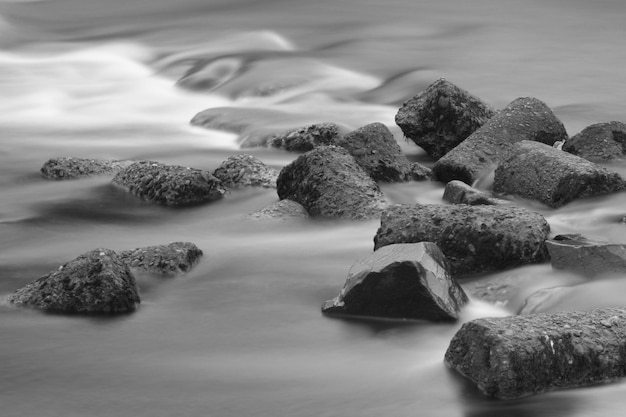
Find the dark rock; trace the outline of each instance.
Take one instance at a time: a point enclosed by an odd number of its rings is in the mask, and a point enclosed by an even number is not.
[[[510,194],[539,201],[553,208],[557,208],[577,199],[605,194],[620,191],[626,189],[626,183],[621,176],[585,159],[537,142],[523,141],[512,146],[511,156],[502,161],[500,165],[495,172],[493,188],[494,192],[505,194]]]
[[[546,220],[539,214],[519,207],[482,205],[478,206],[434,204],[418,205],[394,205],[383,212],[380,226],[374,239],[375,250],[391,244],[427,241],[435,242],[450,261],[452,276],[492,271],[533,263],[540,263],[547,260],[547,252],[545,244],[549,231],[549,226]]]
[[[309,218],[309,215],[305,207],[294,201],[287,199],[283,199],[269,206],[252,213],[247,217],[258,220],[287,220]]]
[[[429,168],[417,162],[412,162],[410,168],[410,179],[414,181],[421,181],[432,180],[433,178],[432,170]]]
[[[141,161],[133,164],[118,173],[113,179],[113,183],[124,188],[134,195],[150,202],[170,206],[181,206],[197,204],[216,200],[221,198],[226,192],[220,181],[207,171],[174,165],[166,165],[151,161]]]
[[[96,249],[82,255],[20,289],[8,297],[9,303],[28,306],[52,312],[73,313],[124,313],[134,311],[140,300],[137,290],[135,279],[125,262],[113,251],[108,249]]]
[[[571,138],[563,145],[562,150],[592,161],[605,161],[615,159],[620,159],[626,157],[626,124],[618,121],[594,124],[585,128],[579,133]]]
[[[50,159],[44,164],[40,170],[44,177],[57,180],[72,179],[96,175],[114,174],[134,163],[136,161],[115,161],[92,159],[68,157],[59,157]]]
[[[468,92],[443,79],[439,79],[428,87],[425,91],[405,102],[399,110],[395,118],[396,123],[402,130],[405,136],[421,147],[431,156],[438,159],[450,151],[480,127],[496,113],[489,106]]]
[[[340,294],[335,298],[326,302],[321,309],[324,314],[334,315],[364,316],[377,318],[430,320],[435,321],[453,321],[457,319],[460,308],[469,300],[462,289],[449,275],[445,256],[433,242],[422,242],[422,243],[390,245],[380,249],[369,256],[354,263],[350,269],[346,283]]]
[[[469,379],[487,396],[502,399],[514,399],[556,389],[576,387],[609,382],[626,375],[626,309],[607,308],[583,312],[573,312],[479,319],[465,323],[452,339],[445,355],[445,363]]]
[[[562,123],[544,103],[534,98],[517,98],[455,148],[437,161],[433,169],[435,177],[438,181],[447,182],[457,179],[470,185],[492,170],[504,159],[508,157],[513,144],[525,140],[532,140],[551,145],[558,141],[567,140],[567,134]]]
[[[553,268],[562,269],[579,273],[590,278],[609,273],[626,273],[626,245],[622,244],[613,244],[606,242],[601,242],[588,239],[580,235],[558,235],[552,240],[545,241],[548,250]]]
[[[454,180],[447,183],[445,189],[444,188],[443,200],[453,204],[482,205],[506,205],[510,203],[508,201],[492,197],[491,195],[473,187],[459,180]]]
[[[319,146],[334,145],[336,140],[344,133],[342,128],[334,123],[317,123],[271,136],[267,140],[268,146],[295,152],[307,152]]]
[[[280,199],[290,199],[303,205],[311,216],[317,216],[330,218],[363,219],[378,217],[386,205],[384,197],[379,187],[357,163],[347,150],[334,146],[320,147],[301,155],[293,162],[282,169],[277,180],[277,191]]]
[[[259,186],[269,188],[276,188],[276,181],[279,172],[275,169],[268,166],[252,155],[241,154],[230,157],[219,166],[212,174],[221,181],[223,186],[230,188],[249,186]]]
[[[120,257],[130,268],[155,273],[172,275],[183,272],[188,272],[199,260],[203,253],[195,244],[188,242],[175,242],[165,245],[153,246],[138,248],[121,252]]]

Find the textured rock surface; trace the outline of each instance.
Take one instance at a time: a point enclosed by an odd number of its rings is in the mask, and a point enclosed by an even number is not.
[[[155,273],[166,274],[175,274],[183,272],[188,272],[199,260],[203,253],[195,244],[188,242],[175,242],[165,245],[161,245],[138,248],[121,252],[119,257],[130,267],[136,269]]]
[[[378,217],[386,205],[384,197],[379,187],[357,163],[347,150],[333,146],[319,147],[300,156],[293,162],[282,169],[277,181],[277,191],[280,199],[290,199],[303,205],[311,216],[318,216],[330,218],[363,219]]]
[[[252,213],[248,217],[253,219],[262,220],[280,220],[301,219],[310,217],[306,209],[300,204],[294,201],[288,199],[284,199]]]
[[[69,313],[124,313],[134,311],[140,302],[135,280],[127,265],[114,251],[107,249],[96,249],[82,255],[20,289],[8,297],[9,303],[28,306],[52,312]]]
[[[433,176],[431,169],[417,162],[412,162],[410,169],[410,178],[414,181],[419,181],[432,180]]]
[[[591,278],[600,275],[608,273],[626,273],[626,245],[594,241],[586,238],[580,235],[558,235],[552,240],[545,241],[551,260],[552,266],[557,269],[562,269],[576,272]]]
[[[319,146],[333,145],[338,138],[342,135],[343,131],[339,126],[334,123],[319,123],[306,126],[280,134],[269,137],[267,141],[268,146],[295,152],[307,152]]]
[[[511,206],[478,206],[430,204],[418,205],[394,205],[384,211],[381,218],[381,225],[374,239],[376,249],[392,244],[428,241],[435,242],[450,261],[452,276],[498,270],[531,263],[540,263],[547,260],[547,252],[545,244],[549,231],[549,225],[541,215],[522,208]]]
[[[501,399],[513,399],[555,389],[589,385],[611,381],[626,374],[626,309],[598,309],[593,311],[543,314],[474,320],[464,324],[452,340],[445,355],[445,363],[472,381],[485,395]]]
[[[505,159],[495,171],[493,188],[494,192],[515,195],[539,201],[553,208],[557,208],[577,199],[605,194],[620,191],[626,189],[626,183],[621,176],[585,159],[537,142],[523,141],[513,146],[511,156]]]
[[[114,174],[135,162],[136,161],[114,161],[94,159],[67,157],[50,158],[42,167],[40,171],[44,177],[57,180],[72,179],[95,175]]]
[[[443,182],[448,182],[455,179],[471,184],[493,169],[504,159],[509,156],[511,145],[524,140],[530,140],[552,145],[557,141],[567,140],[567,134],[562,123],[544,103],[534,98],[517,98],[455,148],[436,162],[433,171],[436,179]]]
[[[438,159],[447,153],[464,140],[493,116],[495,112],[486,104],[468,92],[443,79],[439,79],[429,86],[426,90],[404,103],[396,115],[395,119],[396,123],[402,130],[405,136],[421,147],[431,156]]]
[[[433,242],[422,242],[413,244],[398,244],[384,247],[365,258],[354,263],[350,269],[346,283],[340,294],[335,298],[326,302],[322,308],[323,312],[330,315],[346,315],[398,319],[420,319],[436,321],[452,321],[457,319],[460,308],[469,300],[462,289],[451,277],[447,269],[447,262],[444,255]]]
[[[626,124],[618,121],[599,123],[588,126],[579,133],[572,137],[563,145],[562,150],[592,161],[605,161],[615,159],[620,159],[626,157]]]
[[[269,188],[276,188],[276,181],[279,172],[275,169],[268,166],[254,156],[245,154],[241,154],[232,156],[222,163],[212,174],[221,181],[223,186],[230,188],[250,186],[257,186]]]
[[[508,201],[492,197],[491,195],[473,187],[459,180],[454,180],[447,183],[444,190],[443,200],[453,204],[482,205],[506,205],[510,203]]]
[[[113,183],[124,188],[134,195],[150,202],[170,206],[181,206],[197,204],[221,199],[225,192],[221,182],[207,171],[174,165],[166,165],[151,161],[141,161],[133,164],[118,173],[113,179]]]

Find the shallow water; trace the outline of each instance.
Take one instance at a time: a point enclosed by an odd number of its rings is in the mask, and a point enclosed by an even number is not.
[[[111,159],[149,159],[213,170],[230,155],[238,153],[241,141],[315,121],[334,121],[352,129],[377,120],[389,125],[409,158],[432,164],[418,147],[406,142],[392,120],[400,103],[442,76],[500,108],[519,96],[535,96],[551,106],[572,135],[592,123],[626,118],[623,2],[475,0],[375,1],[134,0],[98,2],[92,0],[0,1],[0,297],[90,249],[104,247],[121,250],[179,240],[194,241],[205,253],[201,263],[187,275],[173,279],[139,276],[142,304],[135,314],[112,319],[55,316],[0,305],[1,348],[0,416],[97,416],[395,416],[594,416],[617,415],[623,407],[624,383],[552,393],[514,402],[490,402],[442,365],[448,341],[463,322],[477,317],[513,314],[530,294],[541,288],[572,285],[565,299],[552,299],[549,310],[615,305],[624,286],[618,278],[590,284],[541,264],[463,281],[466,287],[491,280],[513,282],[505,304],[494,305],[473,299],[457,325],[377,324],[323,318],[320,303],[338,294],[352,261],[371,253],[377,222],[303,222],[262,224],[245,220],[245,215],[278,199],[272,190],[236,191],[220,202],[179,211],[148,205],[111,186],[107,177],[65,182],[44,181],[37,171],[48,158],[65,155]],[[626,198],[623,194],[576,202],[555,211],[522,201],[547,216],[554,234],[578,232],[593,238],[623,243],[626,225],[620,223]],[[388,199],[398,202],[439,202],[443,191],[441,184],[415,183],[383,186]],[[236,122],[245,114],[245,124],[238,133],[190,127],[189,120],[200,110],[218,107]],[[264,149],[245,149],[277,169],[291,161],[295,155]],[[610,167],[626,175],[626,164],[614,163]]]

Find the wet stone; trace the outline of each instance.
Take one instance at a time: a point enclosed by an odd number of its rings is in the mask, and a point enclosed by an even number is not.
[[[618,159],[623,159],[626,155],[626,124],[619,121],[610,121],[612,122],[599,123],[588,126],[579,133],[571,138],[563,145],[562,150],[589,160],[597,162]]]
[[[138,248],[120,252],[121,259],[131,267],[140,271],[169,275],[173,275],[190,271],[197,263],[204,253],[194,244],[190,242],[174,242],[166,245],[160,245]]]
[[[40,171],[45,178],[59,180],[75,179],[85,177],[99,175],[113,175],[136,161],[124,161],[106,160],[82,158],[66,157],[50,158],[42,167]]]
[[[243,154],[238,154],[230,157],[225,161],[213,172],[213,176],[220,180],[225,188],[231,188],[253,186],[268,188],[275,188],[279,171],[266,165],[259,159],[251,155]]]

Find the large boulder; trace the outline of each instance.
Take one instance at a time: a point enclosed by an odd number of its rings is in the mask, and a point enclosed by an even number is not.
[[[615,159],[621,159],[626,157],[626,124],[618,121],[610,121],[612,122],[599,123],[588,126],[579,133],[572,137],[563,145],[562,150],[592,161],[605,161]]]
[[[45,178],[57,180],[73,179],[90,176],[99,175],[114,174],[134,163],[136,161],[118,161],[94,159],[69,157],[59,157],[57,158],[52,158],[45,162],[40,171]]]
[[[266,207],[249,214],[249,219],[262,220],[286,220],[305,219],[310,217],[305,207],[294,201],[287,199],[283,199]]]
[[[511,206],[485,205],[474,206],[462,205],[429,204],[405,205],[397,204],[386,209],[381,216],[381,224],[374,239],[376,250],[391,244],[427,241],[435,242],[450,262],[452,276],[500,270],[525,264],[544,262],[548,259],[545,244],[550,229],[548,223],[540,214],[518,207]]]
[[[166,245],[158,245],[133,249],[120,252],[120,258],[133,270],[169,275],[173,275],[184,272],[190,271],[204,253],[196,245],[190,242],[174,242]]]
[[[445,363],[473,382],[487,396],[502,399],[514,399],[550,390],[604,383],[626,375],[626,309],[607,308],[583,312],[573,312],[479,319],[465,323],[453,338],[445,354]]]
[[[67,313],[125,313],[134,311],[140,302],[135,280],[127,265],[114,251],[107,249],[96,249],[82,255],[20,289],[8,297],[8,303],[32,307],[52,312]]]
[[[334,145],[336,140],[345,132],[337,124],[330,122],[325,123],[320,123],[309,125],[296,129],[290,130],[284,133],[270,136],[267,140],[267,146],[294,152],[306,152],[320,146]]]
[[[563,141],[567,139],[567,134],[562,123],[544,103],[534,98],[517,98],[455,148],[437,161],[433,169],[435,177],[438,181],[447,182],[457,179],[470,185],[494,169],[504,159],[510,155],[512,144],[525,140],[538,141],[552,146],[556,141]]]
[[[258,186],[268,188],[276,188],[276,181],[279,172],[275,169],[268,166],[254,156],[246,154],[238,154],[230,157],[226,160],[213,172],[213,176],[220,180],[223,186],[230,188],[253,186]]]
[[[493,191],[498,193],[515,195],[526,198],[539,201],[553,208],[558,208],[576,199],[600,195],[625,190],[626,182],[619,174],[610,171],[601,166],[587,160],[538,142],[522,141],[512,146],[512,151],[509,157],[503,160],[496,170],[494,177]]]
[[[134,195],[147,201],[158,204],[170,206],[184,206],[213,201],[222,198],[226,191],[219,180],[207,171],[182,166],[168,165],[151,161],[141,161],[133,164],[118,173],[113,179],[113,183],[122,187]]]
[[[558,235],[552,240],[547,240],[546,244],[550,257],[553,268],[566,270],[576,272],[590,278],[596,277],[608,273],[618,273],[622,274],[626,272],[626,245],[595,241],[580,235]]]
[[[444,79],[439,79],[432,84],[424,91],[404,103],[397,113],[395,119],[396,123],[402,130],[405,136],[421,147],[434,158],[439,159],[459,144],[480,127],[495,114],[494,110],[478,98]]]
[[[422,243],[389,245],[354,263],[350,269],[345,285],[337,297],[326,302],[322,307],[322,313],[332,315],[362,316],[375,318],[396,319],[412,319],[438,321],[453,321],[457,319],[460,309],[469,299],[455,280],[449,275],[447,260],[436,244],[429,242]]]
[[[458,180],[454,180],[447,183],[445,187],[442,199],[450,203],[455,204],[480,205],[506,205],[510,202],[493,197],[488,193],[480,190]]]
[[[360,219],[366,219],[378,217],[387,204],[379,187],[365,171],[358,165],[353,157],[343,148],[332,146],[320,147],[301,155],[294,161],[283,168],[280,173],[277,182],[277,191],[280,199],[290,199],[303,205],[311,216],[317,216],[329,218]]]

